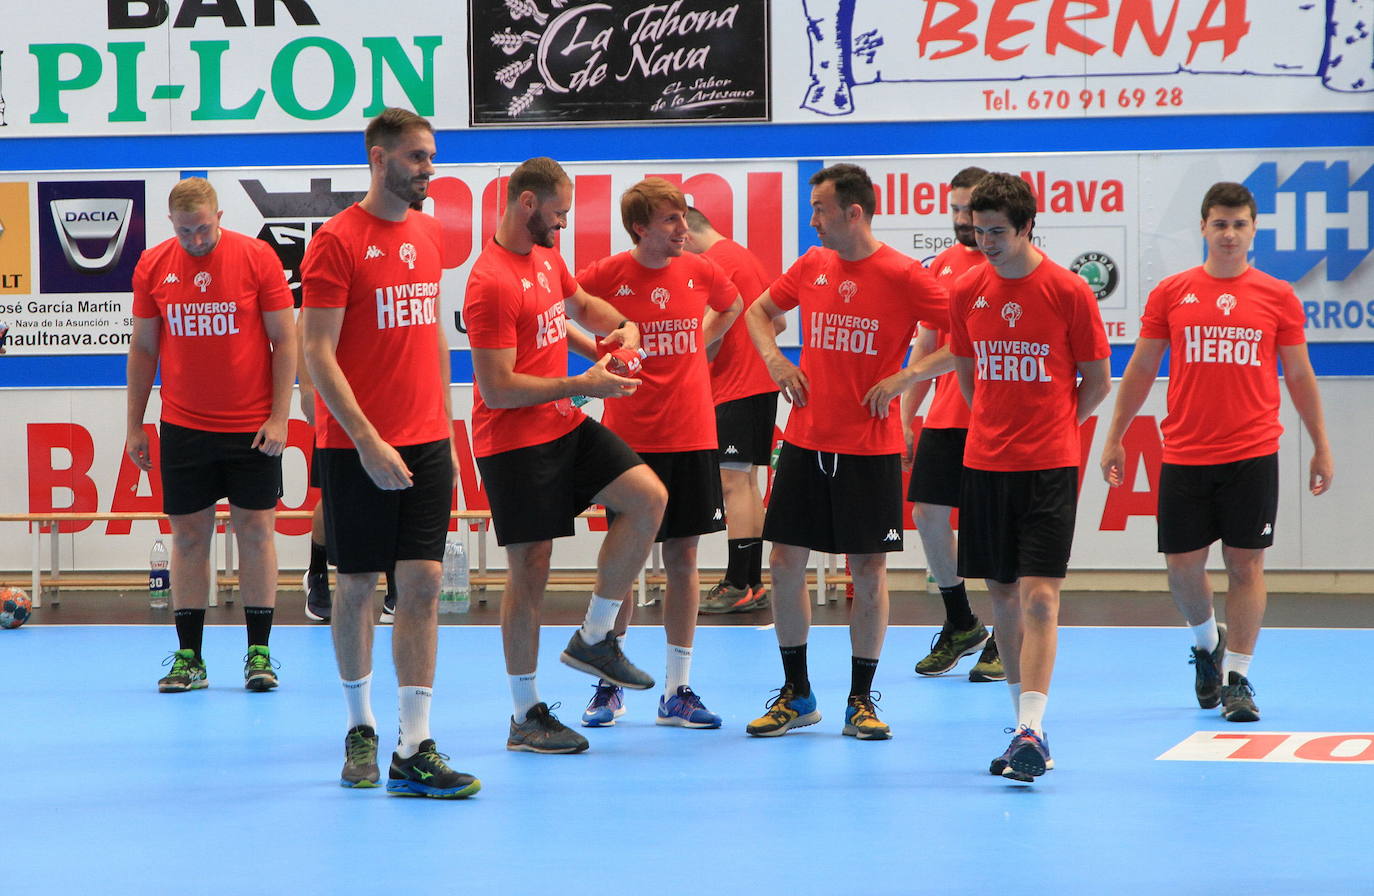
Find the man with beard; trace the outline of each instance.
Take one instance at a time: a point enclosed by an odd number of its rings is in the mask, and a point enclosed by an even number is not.
[[[608,354],[581,375],[568,376],[567,317],[606,339],[607,343],[633,352],[640,347],[640,329],[611,305],[581,289],[555,248],[555,234],[565,226],[574,186],[555,160],[539,157],[520,164],[508,179],[506,208],[496,232],[475,263],[468,281],[464,308],[474,365],[473,428],[474,452],[490,502],[497,541],[508,550],[508,581],[500,607],[504,650],[514,707],[506,749],[540,753],[577,753],[588,749],[587,739],[562,724],[538,696],[536,681],[540,610],[548,578],[553,538],[573,535],[575,516],[594,502],[614,513],[599,555],[596,580],[586,618],[561,655],[562,662],[617,686],[647,691],[655,681],[627,660],[613,631],[623,598],[644,566],[666,505],[666,491],[652,471],[621,439],[572,405],[575,394],[610,399],[633,394],[641,381],[608,371]]]
[[[912,471],[907,498],[915,504],[915,519],[930,575],[938,586],[945,609],[945,621],[927,656],[915,664],[916,673],[933,676],[949,672],[963,657],[983,651],[968,675],[971,682],[1004,681],[1005,675],[994,641],[970,607],[964,581],[957,573],[957,543],[951,516],[959,501],[964,448],[969,426],[969,409],[952,370],[934,380],[935,394],[917,442],[912,429],[913,419],[932,383],[927,380],[916,383],[904,397],[903,416],[906,442],[905,461]],[[928,265],[936,280],[949,290],[962,274],[984,263],[984,255],[977,249],[970,206],[971,189],[988,172],[978,167],[966,167],[950,180],[949,201],[956,241]],[[949,334],[923,321],[913,348],[913,360],[923,358],[949,342]]]
[[[470,796],[481,788],[477,778],[450,769],[428,730],[436,660],[438,595],[456,467],[451,432],[449,349],[437,317],[442,270],[440,225],[409,206],[426,195],[436,153],[433,129],[427,120],[404,109],[388,108],[371,122],[364,133],[372,183],[362,201],[331,218],[311,240],[302,267],[305,359],[316,390],[316,430],[329,558],[339,570],[330,626],[350,719],[341,782],[345,787],[374,787],[378,782],[376,723],[370,704],[374,626],[373,603],[378,575],[394,567],[397,595],[392,642],[399,692],[399,735],[386,786],[391,794],[453,799]]]

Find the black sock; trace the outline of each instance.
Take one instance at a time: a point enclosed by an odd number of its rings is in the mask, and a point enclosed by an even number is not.
[[[763,555],[763,541],[761,537],[753,540],[748,549],[749,553],[749,574],[748,579],[750,587],[757,589],[761,587],[762,583],[761,575]]]
[[[807,644],[802,644],[794,647],[780,647],[781,655],[786,683],[791,685],[795,696],[803,697],[809,696],[811,692],[807,668]]]
[[[728,566],[724,577],[726,582],[733,587],[744,589],[751,585],[749,567],[750,561],[749,546],[753,544],[759,540],[746,538],[744,539],[728,539]]]
[[[851,685],[850,696],[868,696],[872,689],[872,684],[879,661],[876,657],[871,659],[854,656],[851,659]]]
[[[312,575],[324,573],[327,573],[327,550],[325,545],[317,543],[312,539],[310,543],[310,556],[308,573]]]
[[[395,572],[395,566],[393,565],[386,571],[386,599],[394,606],[396,597]]]
[[[977,622],[977,618],[972,611],[966,591],[965,583],[962,581],[957,584],[948,588],[940,586],[940,592],[945,608],[946,619],[953,629],[963,631],[970,629]]]
[[[203,632],[206,612],[206,608],[184,608],[174,610],[173,616],[180,649],[188,649],[192,650],[196,659],[200,660],[203,641]]]
[[[268,646],[273,621],[274,607],[265,607],[245,606],[244,609],[247,633],[248,646]]]

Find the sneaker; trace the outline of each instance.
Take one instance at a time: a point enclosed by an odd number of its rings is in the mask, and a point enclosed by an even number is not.
[[[890,727],[879,719],[876,714],[877,705],[876,701],[882,697],[871,693],[867,695],[850,695],[845,713],[845,723],[841,734],[847,736],[853,736],[860,740],[882,740],[891,738]]]
[[[944,674],[954,668],[960,659],[978,652],[990,637],[987,629],[975,618],[973,626],[966,630],[961,631],[953,630],[946,624],[933,640],[930,653],[916,664],[915,671],[919,674],[929,676]]]
[[[587,645],[579,629],[574,632],[560,658],[563,663],[621,687],[637,690],[647,690],[655,685],[654,679],[636,667],[626,658],[614,633],[610,631],[597,645]]]
[[[751,602],[752,598],[752,590],[748,588],[738,588],[723,580],[710,589],[699,605],[699,613],[706,614],[723,614],[735,612]]]
[[[766,586],[761,584],[751,587],[751,595],[749,604],[738,609],[737,612],[744,612],[769,609],[770,605],[770,593]]]
[[[331,617],[332,603],[328,572],[314,573],[307,572],[303,578],[303,587],[306,593],[305,614],[308,619],[319,622],[329,622]]]
[[[814,693],[803,697],[796,696],[791,684],[786,684],[778,691],[778,696],[769,703],[765,715],[749,723],[746,728],[748,734],[761,737],[779,736],[794,728],[809,726],[815,724],[821,720]]]
[[[587,727],[604,727],[613,726],[616,720],[626,712],[623,703],[623,688],[600,679],[594,687],[595,692],[582,716],[582,726]]]
[[[1228,722],[1256,722],[1261,718],[1256,705],[1252,698],[1255,692],[1246,677],[1233,671],[1228,674],[1227,683],[1220,688],[1221,714]]]
[[[540,702],[528,711],[526,719],[518,724],[512,717],[507,745],[507,750],[552,754],[566,754],[579,753],[588,749],[589,743],[586,738],[561,723],[547,704]]]
[[[472,775],[454,771],[446,763],[448,756],[438,752],[434,739],[426,739],[419,746],[418,753],[406,759],[393,752],[386,789],[388,794],[402,796],[420,796],[441,799],[463,799],[473,795],[482,789],[480,781]]]
[[[994,776],[1002,776],[1010,764],[1011,757],[1018,746],[1017,739],[1015,737],[1004,753],[990,764],[989,773]],[[1042,732],[1040,739],[1045,748],[1046,757],[1045,762],[1045,770],[1054,770],[1054,761],[1048,754],[1048,739]],[[1016,729],[1006,728],[1004,733],[1014,733]]]
[[[722,721],[721,717],[709,711],[700,698],[689,686],[683,685],[670,697],[661,697],[657,713],[656,724],[698,729],[715,729],[721,727]]]
[[[995,640],[995,633],[990,635],[981,654],[969,674],[969,682],[986,682],[1005,681],[1006,675]]]
[[[396,601],[396,596],[394,592],[388,591],[384,597],[382,609],[379,619],[379,624],[393,624]]]
[[[380,774],[376,761],[378,744],[378,739],[374,729],[364,724],[352,728],[347,732],[345,740],[345,762],[340,777],[341,786],[349,788],[372,788],[378,785]]]
[[[1216,708],[1221,701],[1221,666],[1227,642],[1227,629],[1225,624],[1218,623],[1217,627],[1219,640],[1215,649],[1209,652],[1195,646],[1191,648],[1192,657],[1189,662],[1195,666],[1195,693],[1199,706],[1204,709]]]
[[[263,692],[276,688],[279,682],[275,670],[281,665],[272,660],[267,646],[252,645],[248,647],[244,669],[245,688],[250,691]]]
[[[158,681],[159,692],[168,693],[208,688],[208,680],[206,668],[203,658],[196,658],[193,649],[176,649],[161,665],[172,665],[168,674]]]

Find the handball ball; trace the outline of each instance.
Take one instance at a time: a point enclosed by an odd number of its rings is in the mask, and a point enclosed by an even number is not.
[[[17,588],[5,587],[0,590],[0,628],[7,629],[17,628],[26,622],[30,615],[32,605],[29,596],[23,591]]]

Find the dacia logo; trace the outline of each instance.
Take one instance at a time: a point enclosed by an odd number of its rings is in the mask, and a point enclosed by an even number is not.
[[[1298,281],[1325,260],[1327,281],[1344,281],[1371,252],[1370,234],[1374,227],[1374,203],[1370,203],[1374,187],[1374,167],[1369,168],[1352,181],[1349,161],[1306,161],[1280,182],[1277,162],[1261,163],[1243,183],[1254,195],[1260,215],[1252,248],[1252,261],[1261,270],[1292,283]]]

